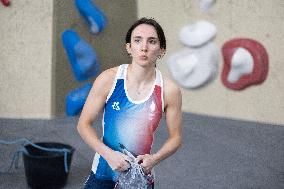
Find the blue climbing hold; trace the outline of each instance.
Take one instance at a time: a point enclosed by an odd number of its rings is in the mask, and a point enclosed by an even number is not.
[[[100,68],[95,50],[89,44],[79,37],[77,33],[75,31],[68,29],[69,30],[65,30],[62,34],[62,42],[66,52],[74,74],[76,79],[79,81],[83,81],[97,75],[100,69]]]
[[[81,111],[84,105],[90,90],[91,90],[92,84],[90,83],[88,83],[83,86],[84,87],[77,88],[69,92],[66,97],[66,112],[67,116],[73,116],[78,115]]]
[[[93,34],[96,34],[102,31],[105,27],[107,23],[107,21],[106,17],[102,11],[91,1],[93,0],[75,0],[75,5],[80,13],[88,24],[90,28],[90,32]]]

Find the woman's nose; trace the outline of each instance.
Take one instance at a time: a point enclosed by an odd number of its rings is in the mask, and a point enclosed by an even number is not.
[[[142,53],[143,52],[147,52],[148,51],[148,47],[147,42],[143,42],[141,48]]]

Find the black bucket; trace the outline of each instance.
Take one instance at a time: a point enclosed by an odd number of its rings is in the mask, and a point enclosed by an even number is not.
[[[67,153],[67,162],[68,172],[65,171],[64,153],[60,152],[48,151],[39,149],[31,145],[26,145],[25,148],[28,153],[23,153],[23,158],[26,177],[28,186],[34,189],[54,189],[61,188],[65,186],[70,168],[71,161],[74,150],[74,148],[69,145],[59,143],[45,142],[40,143],[34,143],[37,145],[45,148],[68,149],[70,152]]]

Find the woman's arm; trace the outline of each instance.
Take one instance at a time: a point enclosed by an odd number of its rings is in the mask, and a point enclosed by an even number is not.
[[[94,128],[92,127],[93,123],[103,111],[106,100],[113,83],[116,74],[117,68],[113,68],[103,72],[99,75],[95,81],[86,101],[82,111],[78,122],[77,129],[79,133],[82,138],[92,149],[98,153],[103,157],[104,157],[111,167],[115,170],[121,171],[125,170],[129,168],[129,164],[124,160],[128,157],[119,152],[114,151],[104,144],[98,136]]]

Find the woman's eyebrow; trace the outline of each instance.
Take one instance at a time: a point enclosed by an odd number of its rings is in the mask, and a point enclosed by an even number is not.
[[[150,37],[147,39],[151,39],[158,40],[158,38],[156,37]]]
[[[156,37],[149,37],[146,39],[151,39],[149,40],[153,39],[158,40],[158,38]],[[144,37],[140,36],[134,36],[133,38],[138,39],[136,38],[141,39]]]
[[[140,36],[135,36],[132,38],[143,38]]]

